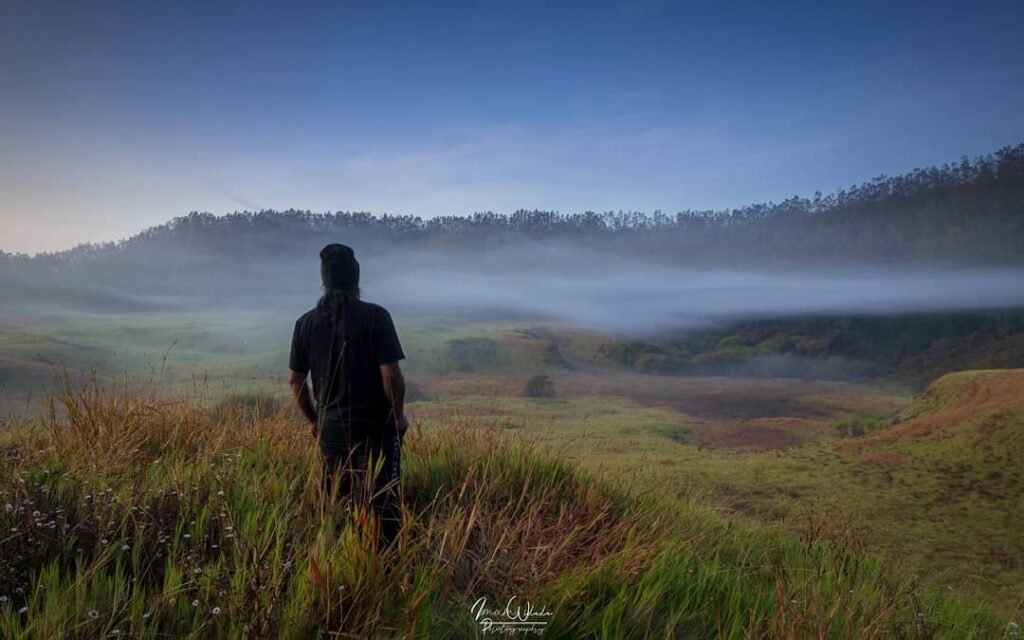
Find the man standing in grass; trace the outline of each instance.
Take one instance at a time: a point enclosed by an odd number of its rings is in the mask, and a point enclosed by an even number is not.
[[[408,424],[403,412],[405,386],[399,363],[404,354],[389,312],[381,306],[359,300],[359,265],[350,247],[331,243],[320,252],[323,293],[316,307],[302,315],[295,324],[289,363],[289,384],[300,409],[311,425],[314,437],[318,437],[323,463],[323,488],[327,492],[350,500],[361,487],[372,495],[370,500],[379,522],[379,543],[382,549],[390,545],[400,529],[401,519],[398,490],[401,441]],[[382,462],[382,467],[370,483],[360,483]],[[307,389],[307,376],[311,383],[314,400]]]

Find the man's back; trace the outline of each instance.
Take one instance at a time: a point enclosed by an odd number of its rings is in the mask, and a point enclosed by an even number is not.
[[[352,298],[346,305],[337,322],[332,319],[331,313],[321,306],[304,313],[295,324],[289,368],[296,371],[310,371],[314,394],[321,405],[317,408],[351,428],[353,438],[372,437],[378,434],[390,417],[391,404],[385,392],[379,365],[396,362],[404,357],[390,314],[381,306]]]

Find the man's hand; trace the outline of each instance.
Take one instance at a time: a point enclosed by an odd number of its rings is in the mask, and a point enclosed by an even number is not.
[[[288,381],[292,391],[293,396],[300,410],[306,419],[310,422],[312,434],[315,439],[318,435],[318,417],[307,389],[306,382],[307,373],[302,373],[289,369],[289,374]]]

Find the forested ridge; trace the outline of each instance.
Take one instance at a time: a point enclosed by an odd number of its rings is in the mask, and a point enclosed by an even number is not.
[[[111,261],[176,263],[188,255],[188,260],[289,255],[293,250],[315,247],[326,238],[341,239],[363,248],[483,249],[526,240],[561,241],[684,264],[749,264],[795,266],[823,263],[998,265],[1018,264],[1024,252],[1024,143],[981,156],[893,177],[883,176],[826,196],[819,194],[719,211],[642,212],[634,211],[563,213],[537,210],[520,210],[508,215],[485,211],[467,216],[374,215],[366,212],[246,211],[219,216],[196,211],[118,242],[81,245],[67,251],[31,257],[0,252],[0,265],[8,272],[41,265],[57,268]]]

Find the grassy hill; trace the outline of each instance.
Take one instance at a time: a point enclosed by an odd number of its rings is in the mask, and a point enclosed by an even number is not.
[[[948,591],[966,593],[1019,618],[1024,607],[1024,429],[1024,369],[962,372],[943,376],[895,416],[853,414],[834,421],[834,426],[849,437],[807,445],[782,452],[692,456],[685,461],[691,480],[711,486],[721,502],[759,519],[780,523],[785,529],[806,537],[821,536],[881,552],[917,568],[922,578]]]
[[[481,597],[497,609],[514,596],[547,610],[545,638],[708,637],[977,638],[1010,637],[1006,619],[921,585],[870,556],[822,538],[803,540],[752,524],[741,524],[700,503],[684,504],[635,493],[546,455],[532,442],[485,429],[436,428],[411,433],[404,462],[405,531],[398,554],[378,555],[372,547],[372,522],[358,501],[351,517],[338,505],[324,503],[317,487],[314,446],[304,425],[285,409],[269,414],[222,407],[214,412],[187,403],[87,390],[68,395],[49,413],[0,433],[0,636],[32,638],[187,635],[194,637],[477,637],[484,633],[470,609]]]

